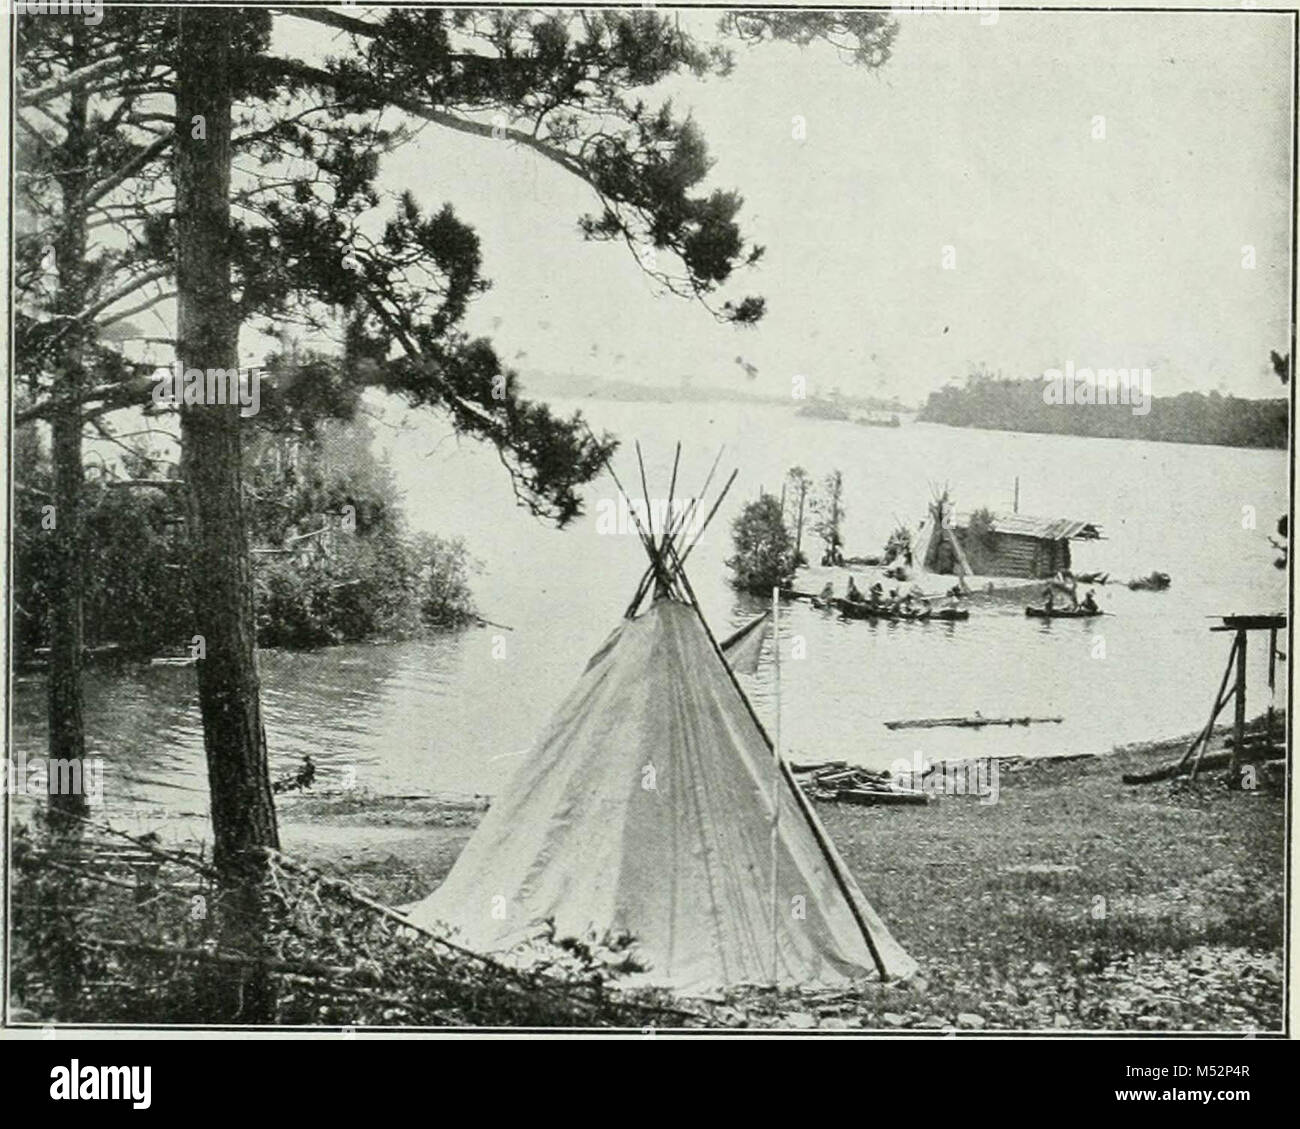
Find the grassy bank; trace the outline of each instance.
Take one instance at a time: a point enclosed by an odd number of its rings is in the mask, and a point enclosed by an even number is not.
[[[846,862],[893,931],[923,966],[919,979],[903,987],[872,986],[851,995],[819,993],[799,998],[761,993],[714,1002],[718,1022],[800,1027],[994,1030],[1271,1031],[1282,1026],[1284,797],[1273,791],[1228,792],[1217,773],[1184,782],[1125,786],[1119,776],[1178,756],[1185,742],[1167,742],[1084,760],[1004,765],[997,804],[982,804],[976,797],[942,797],[923,808],[861,808],[827,804],[818,809]],[[420,897],[441,882],[478,821],[481,803],[295,796],[283,810],[285,849],[358,882],[392,905]]]

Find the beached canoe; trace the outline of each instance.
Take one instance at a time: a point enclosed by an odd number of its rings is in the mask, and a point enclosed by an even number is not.
[[[1059,608],[1048,609],[1043,607],[1028,606],[1024,609],[1026,616],[1044,619],[1075,619],[1090,618],[1106,614],[1099,610],[1091,611],[1080,608],[1075,609]]]

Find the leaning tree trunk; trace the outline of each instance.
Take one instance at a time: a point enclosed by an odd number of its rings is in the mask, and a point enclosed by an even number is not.
[[[52,827],[63,833],[80,826],[80,818],[88,812],[83,773],[85,748],[82,686],[84,581],[82,551],[82,497],[84,481],[81,440],[86,328],[77,318],[85,307],[87,290],[86,268],[87,98],[84,92],[74,92],[69,101],[58,177],[64,218],[54,243],[58,312],[66,318],[59,348],[51,445],[54,500],[53,526],[46,534],[55,538],[50,579],[50,656],[48,686],[49,806]],[[73,65],[78,64],[74,42]]]
[[[236,403],[182,406],[182,471],[187,487],[193,606],[202,652],[196,665],[208,770],[215,864],[223,879],[222,941],[254,954],[262,948],[264,920],[260,886],[265,872],[264,848],[279,846],[260,700],[249,555],[242,512],[240,408]],[[178,8],[176,186],[178,326],[177,360],[186,369],[237,368],[239,320],[232,294],[230,231],[232,8]],[[274,1004],[265,975],[252,975],[239,984],[239,999],[225,1001],[243,1022],[270,1020]]]

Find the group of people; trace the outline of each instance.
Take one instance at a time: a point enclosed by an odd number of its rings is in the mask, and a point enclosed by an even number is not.
[[[891,588],[886,596],[881,582],[874,583],[865,595],[858,587],[854,577],[850,576],[846,596],[849,602],[866,605],[885,614],[907,617],[925,614],[933,609],[933,600],[915,587],[903,594],[896,588]],[[941,606],[945,608],[957,608],[963,593],[962,585],[956,584],[948,591]],[[823,602],[829,602],[834,599],[834,585],[828,580],[818,598]]]
[[[1052,611],[1056,606],[1056,598],[1058,593],[1064,596],[1067,603],[1062,605],[1073,611],[1081,611],[1091,614],[1098,613],[1100,609],[1095,598],[1095,590],[1090,587],[1081,601],[1077,596],[1078,582],[1070,571],[1058,571],[1046,585],[1043,595],[1045,610]]]

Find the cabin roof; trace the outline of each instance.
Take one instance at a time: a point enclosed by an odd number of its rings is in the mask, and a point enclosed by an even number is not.
[[[996,533],[1029,537],[1041,540],[1054,541],[1075,539],[1082,540],[1098,540],[1102,537],[1099,525],[1090,522],[1068,518],[1042,518],[1017,513],[993,515],[992,531]],[[963,530],[969,527],[972,515],[965,513],[956,515],[953,525]]]

